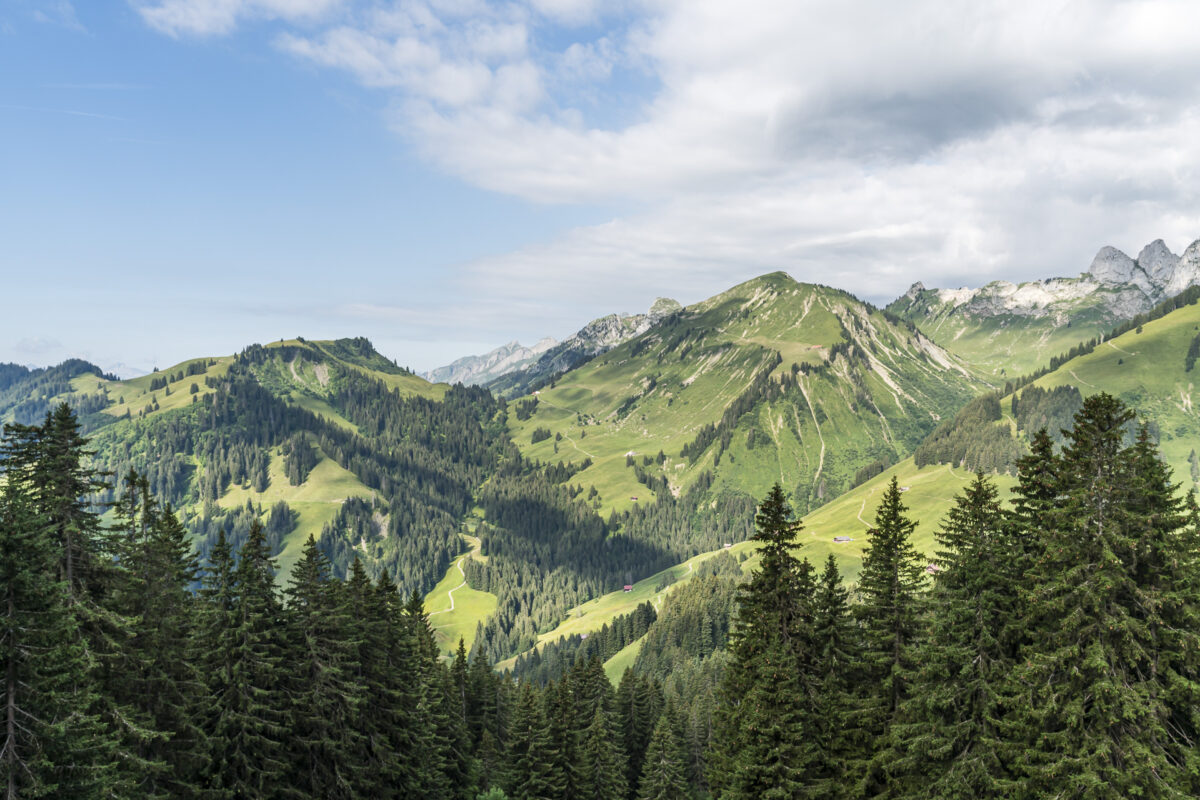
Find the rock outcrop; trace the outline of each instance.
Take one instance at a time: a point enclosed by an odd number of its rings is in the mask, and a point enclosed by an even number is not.
[[[427,380],[437,383],[462,383],[468,385],[480,385],[533,363],[542,354],[559,343],[554,339],[547,336],[531,347],[526,347],[515,341],[511,342],[482,355],[467,356],[456,360],[448,365],[431,370],[421,376]]]
[[[977,289],[928,289],[918,282],[889,306],[889,310],[911,317],[915,314],[958,315],[976,319],[1005,316],[1045,318],[1064,324],[1074,315],[1084,312],[1099,320],[1115,323],[1148,310],[1156,304],[1200,282],[1200,239],[1189,246],[1181,257],[1172,253],[1161,239],[1143,248],[1136,259],[1113,247],[1101,247],[1087,271],[1074,278],[1054,278],[1017,284],[1006,281],[995,281]]]

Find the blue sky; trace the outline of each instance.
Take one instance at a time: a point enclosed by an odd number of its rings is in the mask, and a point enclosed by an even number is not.
[[[344,0],[10,0],[0,7],[0,266],[5,282],[0,361],[46,364],[74,355],[141,370],[278,338],[367,335],[400,363],[423,369],[518,338],[563,337],[600,313],[643,310],[659,294],[691,302],[774,268],[884,302],[915,280],[945,286],[1078,273],[1104,243],[1132,251],[1160,236],[1177,252],[1200,235],[1200,56],[1190,38],[1200,18],[1188,2],[979,3],[954,11],[943,3],[685,2],[564,0],[381,2]]]

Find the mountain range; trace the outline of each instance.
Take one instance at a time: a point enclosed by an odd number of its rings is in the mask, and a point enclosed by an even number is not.
[[[781,272],[762,275],[688,307],[661,298],[644,314],[602,316],[562,342],[514,343],[418,376],[381,355],[364,339],[278,342],[227,355],[199,357],[125,381],[81,360],[41,369],[0,364],[0,422],[35,423],[60,401],[72,404],[94,446],[97,465],[119,477],[132,467],[148,476],[155,495],[176,508],[203,555],[221,527],[237,542],[255,518],[267,524],[283,580],[311,535],[342,575],[357,557],[373,576],[387,569],[405,589],[425,592],[444,645],[459,634],[497,660],[520,653],[568,619],[578,632],[629,600],[605,594],[628,583],[647,597],[692,574],[693,559],[725,549],[754,558],[747,543],[755,500],[777,481],[806,520],[814,559],[833,552],[851,577],[882,482],[896,475],[922,524],[917,544],[927,546],[935,523],[974,468],[996,470],[1001,484],[1034,425],[1063,423],[1079,396],[1106,389],[1142,411],[1178,476],[1200,481],[1200,418],[1193,410],[1192,368],[1200,353],[1200,312],[1194,302],[1200,275],[1200,241],[1176,257],[1158,240],[1132,258],[1105,247],[1080,276],[1016,284],[996,281],[978,289],[913,289],[882,310],[834,288],[798,282]],[[833,532],[852,541],[834,546]]]
[[[555,339],[546,336],[531,347],[525,347],[515,340],[481,355],[464,356],[448,364],[423,373],[422,378],[434,383],[462,383],[468,385],[483,385],[509,373],[525,368],[535,362],[539,356],[559,344]]]
[[[915,324],[928,336],[991,375],[1014,376],[1034,370],[1075,343],[1101,335],[1116,324],[1138,314],[1200,282],[1200,241],[1193,242],[1180,256],[1172,253],[1161,239],[1146,245],[1135,259],[1112,247],[1101,248],[1086,271],[1073,278],[1061,277],[1015,284],[1007,281],[993,281],[980,288],[928,289],[919,282],[886,308]]]
[[[640,334],[681,308],[680,303],[668,298],[657,298],[645,314],[611,314],[592,321],[560,343],[549,337],[543,339],[531,348],[523,348],[516,341],[480,356],[468,356],[428,372],[424,377],[435,382],[460,382],[470,385],[485,385],[503,396],[517,396],[544,384],[556,376]]]

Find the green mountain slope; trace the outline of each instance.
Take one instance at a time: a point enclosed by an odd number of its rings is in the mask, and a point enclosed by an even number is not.
[[[194,359],[135,379],[118,380],[81,361],[33,374],[9,374],[5,393],[7,420],[28,422],[53,404],[65,401],[74,406],[92,440],[98,465],[120,478],[132,467],[147,475],[156,497],[175,506],[204,553],[221,527],[237,541],[256,517],[267,525],[284,580],[309,535],[318,538],[341,572],[355,555],[364,558],[372,574],[389,568],[406,588],[432,587],[459,551],[458,522],[467,509],[488,444],[470,433],[496,412],[487,393],[460,389],[455,402],[444,403],[450,387],[430,384],[378,354],[365,338],[312,342],[300,339],[250,347],[236,356]]]
[[[999,420],[982,423],[1012,438],[1017,453],[1024,449],[1027,433],[1017,426],[1022,402],[1029,404],[1040,390],[1052,391],[1057,387],[1075,387],[1083,397],[1104,390],[1134,408],[1158,437],[1160,449],[1184,491],[1200,484],[1200,400],[1197,396],[1200,354],[1200,305],[1192,302],[1125,332],[1072,359],[1020,389],[998,398]],[[802,555],[818,565],[832,552],[848,582],[857,580],[868,531],[884,489],[894,475],[903,490],[910,517],[918,522],[912,538],[915,548],[933,561],[936,529],[956,496],[972,478],[972,464],[933,463],[919,468],[911,456],[803,517]],[[579,605],[559,627],[539,637],[539,645],[567,634],[593,631],[646,599],[657,601],[692,578],[689,564],[699,564],[722,551],[718,550],[701,554],[635,584],[633,593],[618,591]],[[753,544],[743,541],[728,550],[736,556],[747,556],[741,567],[747,572],[757,565]],[[1005,498],[1016,479],[1006,471],[993,476]],[[1065,409],[1056,418],[1069,425]],[[1190,371],[1188,352],[1194,352]]]
[[[595,506],[606,512],[652,502],[663,490],[678,495],[710,472],[714,491],[757,495],[777,479],[789,488],[800,508],[813,508],[845,491],[867,465],[892,463],[908,454],[934,426],[987,386],[965,366],[911,327],[839,290],[798,283],[781,272],[754,279],[668,317],[649,331],[560,377],[554,384],[515,404],[509,420],[513,437],[527,456],[552,464],[558,460],[589,465],[570,480],[583,486],[594,485],[600,496]]]
[[[1073,278],[1053,278],[1016,284],[998,280],[977,289],[928,289],[920,282],[886,308],[915,324],[929,337],[992,377],[1012,377],[1030,373],[1078,343],[1100,337],[1119,324],[1200,282],[1200,242],[1193,243],[1180,257],[1172,254],[1160,239],[1145,246],[1135,259],[1111,247],[1101,248],[1087,271]]]
[[[1048,317],[1034,318],[1008,314],[977,318],[964,316],[950,303],[931,302],[925,305],[918,303],[906,307],[896,301],[887,307],[917,325],[923,333],[987,375],[1001,380],[1029,373],[1046,363],[1051,357],[1065,352],[1078,343],[1104,334],[1114,322],[1110,315],[1099,313],[1097,309],[1082,309],[1068,321]]]

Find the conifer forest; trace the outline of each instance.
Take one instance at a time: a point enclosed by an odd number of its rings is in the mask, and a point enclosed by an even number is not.
[[[646,604],[591,637],[566,639],[498,672],[481,647],[441,656],[419,593],[404,594],[386,569],[372,580],[358,559],[339,577],[313,538],[282,588],[264,527],[255,518],[237,546],[220,529],[202,559],[170,504],[158,501],[145,476],[132,469],[117,479],[97,471],[73,411],[60,405],[38,425],[6,425],[0,495],[0,774],[5,798],[520,798],[524,800],[737,798],[1187,797],[1200,795],[1200,517],[1194,498],[1181,495],[1149,435],[1121,402],[1102,392],[1082,401],[1058,447],[1043,428],[1016,462],[1011,504],[982,472],[959,495],[938,528],[935,560],[927,564],[909,541],[914,525],[894,477],[875,516],[858,582],[848,586],[833,559],[811,564],[798,540],[802,527],[778,484],[760,501],[752,532],[762,560],[744,579],[734,557],[721,553],[658,609]],[[601,664],[631,641],[646,637],[635,663],[613,685]]]

